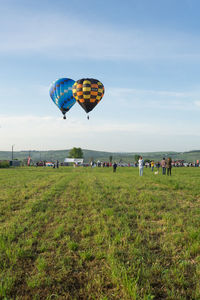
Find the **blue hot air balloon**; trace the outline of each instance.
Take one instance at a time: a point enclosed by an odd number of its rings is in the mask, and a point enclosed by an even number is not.
[[[64,115],[63,118],[66,119],[66,117],[65,115],[71,108],[76,102],[75,98],[73,97],[72,88],[72,87],[75,82],[74,80],[67,78],[62,78],[53,82],[50,88],[50,96],[53,101],[61,111],[63,114]]]

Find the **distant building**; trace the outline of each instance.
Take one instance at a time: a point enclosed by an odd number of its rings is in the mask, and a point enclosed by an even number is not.
[[[67,166],[70,164],[82,165],[83,163],[83,159],[81,158],[65,158],[64,160],[64,164],[62,165]]]

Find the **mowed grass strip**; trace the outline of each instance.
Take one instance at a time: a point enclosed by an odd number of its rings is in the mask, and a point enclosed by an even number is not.
[[[124,241],[120,248],[112,247],[118,254],[113,256],[115,259],[114,267],[120,263],[123,271],[124,267],[128,273],[124,278],[133,279],[133,273],[136,276],[137,272],[133,272],[135,265],[135,271],[139,272],[137,277],[135,277],[136,295],[132,294],[132,298],[148,298],[153,296],[159,299],[164,298],[177,299],[181,299],[190,297],[195,299],[199,297],[199,220],[199,206],[198,199],[195,194],[191,200],[191,194],[189,200],[196,203],[192,210],[188,205],[188,199],[181,200],[179,191],[174,192],[172,179],[164,177],[157,178],[148,172],[148,178],[143,178],[128,176],[124,174],[127,178],[126,185],[116,178],[112,183],[112,192],[110,192],[110,198],[111,206],[115,208],[113,215],[117,225],[117,220],[124,221],[118,229],[121,234],[126,227],[123,239],[127,241],[127,250],[124,246]],[[170,181],[173,188],[159,190],[157,182],[161,180],[165,184],[170,185]],[[103,187],[111,191],[110,185],[106,183],[104,178]],[[113,231],[116,226],[114,225],[109,229]],[[179,180],[179,177],[175,177],[174,180]],[[130,179],[134,182],[131,186]],[[192,236],[195,240],[190,240]]]
[[[54,201],[63,190],[70,179],[66,174],[60,173],[54,179],[54,181],[48,189],[43,190],[43,194],[38,194],[36,190],[35,196],[26,205],[26,209],[24,209],[22,204],[22,209],[19,214],[9,222],[6,222],[6,226],[1,225],[0,232],[0,262],[1,272],[0,276],[1,280],[0,287],[0,296],[5,297],[11,295],[15,298],[17,294],[16,287],[20,288],[20,285],[23,284],[25,274],[31,270],[33,262],[38,257],[37,246],[38,237],[44,232],[45,224],[48,223],[52,215],[54,215]],[[44,176],[43,179],[48,186],[48,181],[46,181],[48,177]]]
[[[198,183],[200,174],[198,169],[173,169],[173,178],[160,175],[155,176],[149,169],[145,170],[144,178],[138,177],[138,170],[131,168],[120,168],[115,175],[110,168],[82,169],[62,168],[57,170],[38,171],[45,181],[48,172],[57,177],[52,186],[27,206],[26,213],[21,215],[21,223],[9,226],[7,231],[2,232],[0,264],[2,273],[1,277],[0,296],[12,299],[136,299],[200,299],[199,279],[200,275],[200,214]]]
[[[31,201],[42,195],[46,189],[47,191],[53,183],[58,180],[58,174],[49,170],[42,169],[42,170],[30,168],[17,168],[19,169],[1,170],[0,175],[0,184],[1,188],[0,203],[0,227],[5,225],[6,223],[10,222],[10,218],[21,214],[22,210],[26,209],[26,205]]]

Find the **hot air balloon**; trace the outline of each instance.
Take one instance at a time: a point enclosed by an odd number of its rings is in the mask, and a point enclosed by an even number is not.
[[[99,81],[95,79],[84,78],[75,82],[72,89],[73,93],[73,95],[76,100],[86,112],[87,113],[89,113],[101,100],[104,94],[104,88],[103,84]],[[89,120],[89,115],[88,118]]]
[[[75,82],[74,80],[67,78],[62,78],[53,82],[50,89],[50,96],[54,103],[56,104],[63,114],[63,119],[67,119],[65,115],[71,108],[76,102],[75,98],[73,97],[72,88],[72,87]]]

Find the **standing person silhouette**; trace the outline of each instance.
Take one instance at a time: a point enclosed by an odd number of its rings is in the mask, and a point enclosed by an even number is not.
[[[170,157],[167,159],[166,167],[167,169],[167,175],[170,176],[168,175],[172,176],[171,175],[172,161]]]
[[[59,161],[57,159],[56,163],[56,167],[59,168]]]
[[[164,157],[163,158],[161,162],[162,172],[163,175],[167,174],[166,173],[166,161]]]
[[[114,161],[113,168],[113,172],[116,172],[117,167],[117,163],[115,162]]]
[[[139,170],[139,176],[143,176],[143,175],[144,161],[141,155],[138,162]]]
[[[152,173],[154,170],[154,164],[155,164],[153,160],[151,161],[151,165]]]

